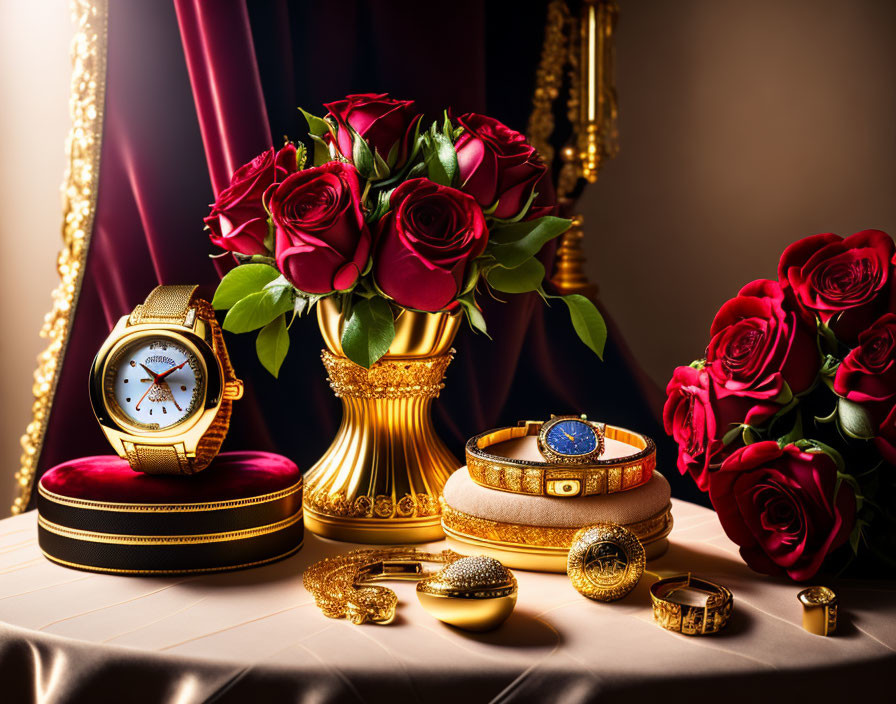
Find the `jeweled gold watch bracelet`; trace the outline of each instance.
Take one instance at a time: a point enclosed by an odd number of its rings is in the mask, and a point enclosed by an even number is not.
[[[595,460],[586,465],[567,465],[511,458],[486,451],[490,447],[504,442],[529,436],[537,436],[543,423],[539,421],[521,421],[518,425],[489,431],[473,437],[466,444],[466,462],[470,476],[477,484],[502,491],[521,494],[566,497],[598,495],[624,491],[638,487],[649,481],[656,466],[656,448],[652,439],[645,435],[615,426],[605,425],[605,437],[631,445],[638,451],[622,459]]]

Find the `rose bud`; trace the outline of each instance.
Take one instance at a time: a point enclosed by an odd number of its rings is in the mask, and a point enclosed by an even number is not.
[[[513,219],[528,205],[538,182],[546,172],[546,168],[524,136],[492,118],[474,113],[468,113],[457,118],[458,125],[464,128],[455,145],[457,156],[461,190],[473,196],[484,210],[498,204],[493,217],[504,219]]]
[[[224,249],[246,255],[269,254],[264,242],[268,234],[268,216],[262,203],[262,196],[272,184],[279,182],[297,170],[296,149],[292,144],[288,144],[276,152],[271,148],[240,168],[233,174],[230,185],[219,193],[210,213],[204,220],[210,231],[210,239],[216,245]]]
[[[437,311],[446,308],[456,297],[463,283],[468,263],[482,253],[487,243],[488,233],[481,210],[473,198],[457,190],[422,178],[409,180],[395,189],[390,198],[391,208],[379,221],[374,258],[374,277],[380,289],[402,306],[425,311]]]
[[[321,166],[294,173],[275,188],[270,198],[270,207],[276,234],[276,258],[279,269],[296,288],[307,293],[320,294],[351,289],[367,265],[371,244],[371,238],[361,209],[358,173],[352,165],[341,162],[330,162]]]
[[[834,234],[823,234],[807,237],[789,246],[783,253],[778,266],[779,279],[783,288],[792,292],[802,309],[813,319],[816,315],[824,323],[830,325],[842,341],[851,342],[855,340],[859,332],[879,317],[888,307],[891,272],[891,262],[896,246],[888,234],[876,230],[865,230],[844,239]]]
[[[745,286],[737,297],[726,302],[716,315],[711,328],[711,340],[707,349],[707,360],[711,363],[710,372],[716,384],[719,398],[732,394],[771,401],[779,397],[788,385],[793,394],[803,393],[815,382],[821,363],[814,329],[810,329],[802,319],[786,306],[784,293],[777,281],[759,280]]]
[[[837,466],[830,456],[822,452],[802,450],[791,444],[782,449],[775,441],[763,441],[743,447],[725,460],[719,470],[711,475],[709,495],[726,535],[739,546],[742,557],[753,570],[770,575],[787,575],[796,581],[811,580],[829,554],[847,541],[855,521],[856,497],[848,482],[837,482]]]
[[[376,151],[391,169],[403,166],[408,157],[417,124],[422,116],[417,112],[414,101],[396,100],[384,94],[356,94],[347,96],[342,100],[324,105],[337,124],[335,145],[342,156],[351,161],[353,157],[353,145],[350,127],[369,144],[371,152]]]

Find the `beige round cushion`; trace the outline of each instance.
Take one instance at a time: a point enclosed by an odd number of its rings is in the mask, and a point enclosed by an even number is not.
[[[444,502],[454,510],[496,522],[562,528],[576,528],[600,522],[610,522],[624,525],[638,522],[654,516],[668,507],[671,495],[669,482],[657,470],[644,486],[627,491],[604,495],[569,498],[521,495],[484,487],[474,482],[470,477],[466,467],[460,467],[448,480],[443,490]]]

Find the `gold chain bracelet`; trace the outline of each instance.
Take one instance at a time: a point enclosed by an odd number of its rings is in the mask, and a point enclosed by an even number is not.
[[[458,627],[476,631],[489,630],[501,624],[512,613],[517,597],[516,578],[498,560],[483,556],[466,557],[450,550],[435,553],[405,547],[360,549],[338,556],[324,559],[310,566],[303,575],[303,584],[323,613],[330,618],[345,618],[353,624],[373,623],[388,624],[394,619],[399,598],[391,589],[369,583],[384,580],[405,580],[418,582],[417,595],[423,608],[440,620]],[[422,568],[425,561],[445,565],[439,572],[427,572]]]
[[[381,579],[418,581],[426,576],[422,568],[422,562],[449,564],[464,556],[449,550],[436,553],[420,551],[414,548],[375,548],[355,550],[343,555],[324,559],[310,566],[303,575],[303,586],[313,596],[317,605],[325,615],[331,618],[344,618],[357,625],[367,621],[386,624],[394,620],[398,599],[394,591],[388,588],[364,583]]]

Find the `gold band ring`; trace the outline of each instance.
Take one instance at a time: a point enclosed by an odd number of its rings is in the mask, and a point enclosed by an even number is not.
[[[727,588],[688,574],[659,580],[651,585],[650,589],[656,623],[666,629],[688,635],[700,635],[716,633],[722,630],[727,624],[733,609],[733,595]],[[686,590],[706,594],[705,603],[701,605],[684,602],[677,593]]]
[[[838,598],[834,591],[826,587],[820,586],[814,586],[800,591],[797,595],[803,609],[803,616],[802,623],[805,630],[816,635],[827,636],[833,634],[836,630],[838,618]]]

